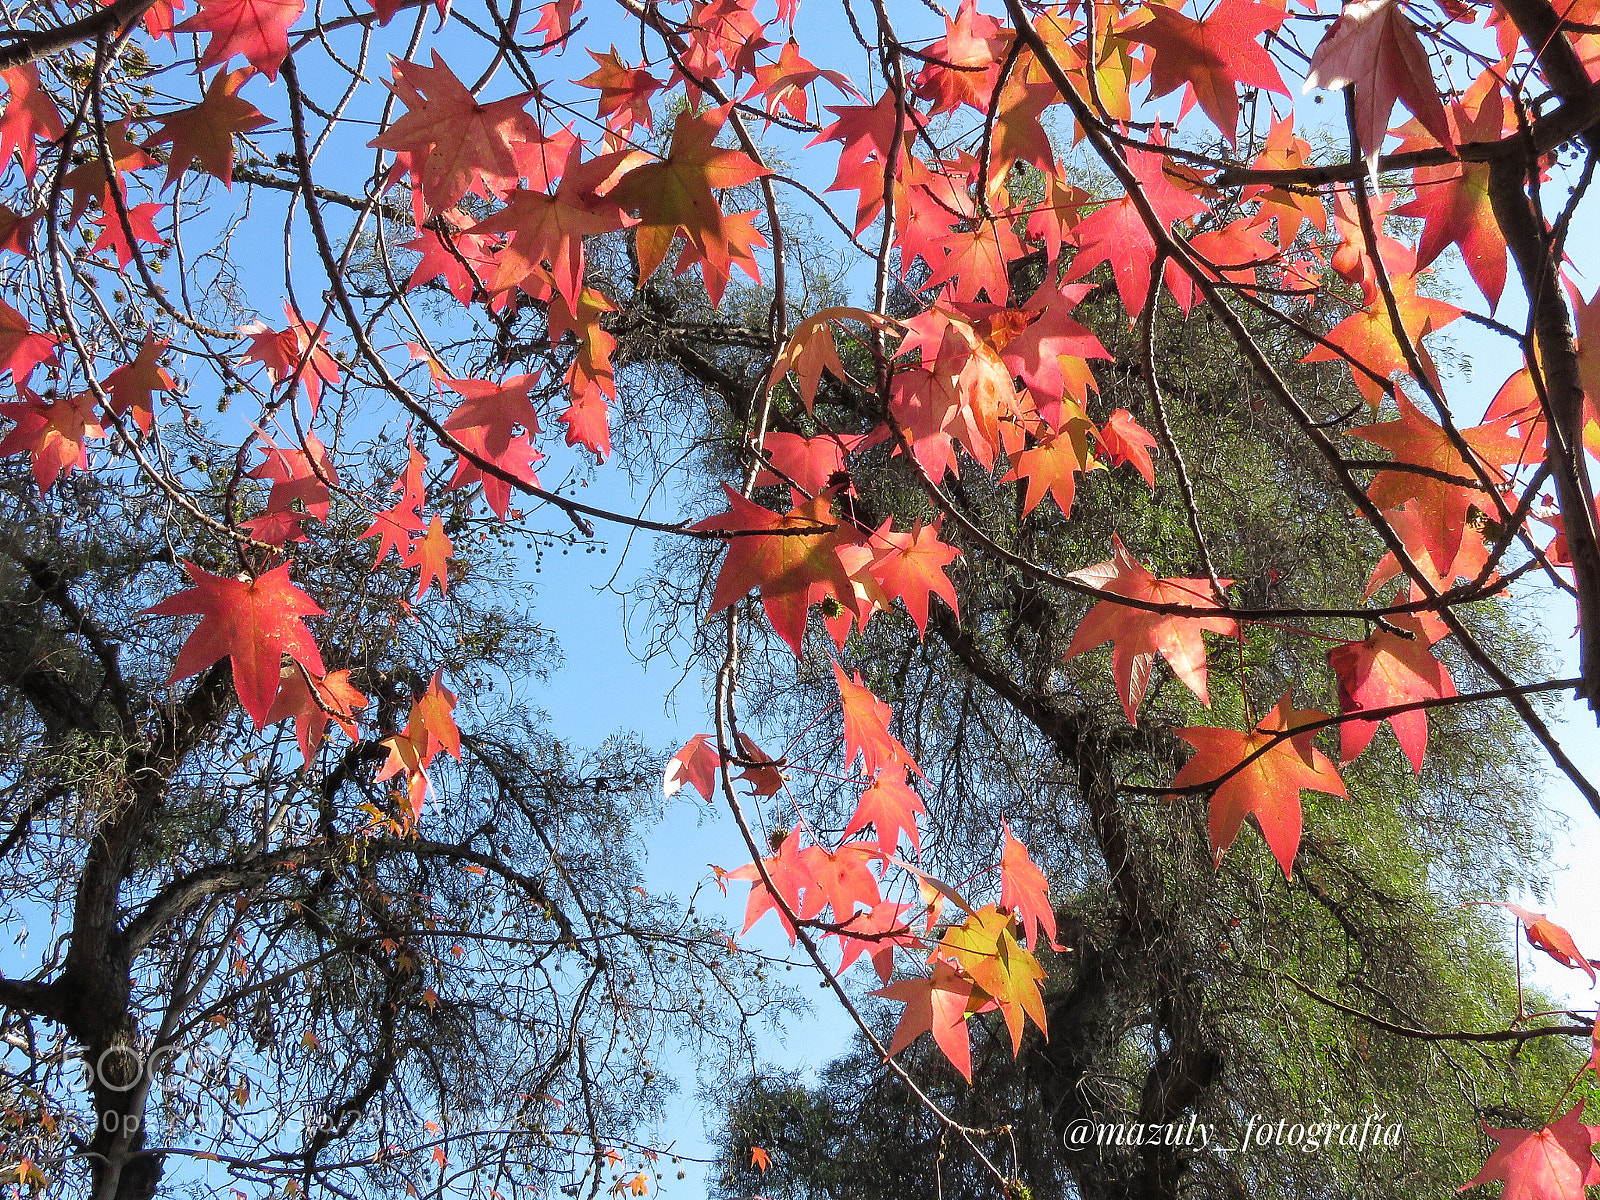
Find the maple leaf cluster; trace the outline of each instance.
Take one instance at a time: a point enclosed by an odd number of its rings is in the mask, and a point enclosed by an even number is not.
[[[867,781],[837,842],[830,845],[802,827],[773,836],[774,852],[736,869],[716,872],[720,887],[735,880],[749,884],[744,933],[768,913],[775,913],[793,945],[802,927],[818,931],[841,949],[840,973],[866,956],[884,986],[873,994],[905,1005],[887,1053],[897,1053],[922,1033],[929,1033],[949,1061],[970,1083],[972,1076],[968,1017],[998,1010],[1017,1050],[1027,1019],[1046,1031],[1040,989],[1046,973],[1035,955],[1042,942],[1055,947],[1056,921],[1044,876],[1020,841],[1004,828],[997,901],[974,909],[961,892],[898,855],[901,842],[909,842],[913,860],[921,856],[918,818],[926,809],[910,778],[923,773],[891,730],[893,710],[835,661],[845,772],[858,768]],[[706,734],[693,737],[667,764],[662,785],[669,798],[688,783],[710,801],[726,766],[741,761],[754,796],[773,795],[787,788],[787,773],[741,733],[741,756],[719,751]],[[897,949],[928,971],[894,980]],[[913,901],[886,894],[891,866]],[[934,936],[948,903],[964,916]]]

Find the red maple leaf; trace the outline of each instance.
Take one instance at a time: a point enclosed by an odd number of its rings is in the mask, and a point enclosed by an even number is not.
[[[1125,39],[1151,46],[1150,97],[1164,96],[1186,85],[1192,86],[1200,105],[1232,145],[1235,140],[1241,86],[1289,94],[1268,52],[1255,40],[1262,32],[1278,30],[1285,18],[1284,9],[1243,0],[1224,0],[1198,22],[1171,8],[1153,5],[1141,10],[1150,16],[1148,22],[1119,35]]]
[[[581,7],[581,0],[551,0],[538,8],[539,20],[528,32],[543,34],[543,43],[535,48],[541,53],[546,53],[561,46],[571,34],[573,18]]]
[[[379,26],[386,25],[397,12],[409,7],[422,7],[427,0],[368,0],[379,19]],[[449,14],[450,0],[433,0],[442,25]]]
[[[674,82],[684,81],[692,104],[698,104],[700,93],[697,81],[719,78],[728,67],[740,74],[753,73],[757,53],[771,44],[764,36],[765,24],[754,16],[754,0],[705,0],[693,6],[687,23],[688,43],[678,70],[674,72]]]
[[[1136,711],[1147,691],[1156,653],[1161,654],[1180,680],[1208,707],[1206,655],[1201,634],[1207,632],[1236,637],[1238,628],[1232,618],[1161,613],[1105,600],[1095,604],[1079,625],[1065,655],[1069,659],[1113,640],[1113,670],[1118,692],[1129,720],[1136,723]],[[1209,580],[1155,577],[1126,550],[1119,537],[1113,534],[1113,559],[1073,573],[1072,577],[1120,596],[1157,603],[1205,607],[1216,605]],[[1225,588],[1232,580],[1217,580]]]
[[[839,143],[840,159],[828,191],[856,190],[859,195],[855,233],[860,234],[882,209],[886,169],[892,142],[898,163],[908,166],[915,162],[905,152],[916,128],[911,121],[900,119],[896,139],[897,107],[893,90],[886,89],[874,104],[831,106],[827,108],[837,119],[808,144],[808,148],[824,142]]]
[[[1458,694],[1447,669],[1431,654],[1428,637],[1419,619],[1409,614],[1396,614],[1390,622],[1413,635],[1409,640],[1380,626],[1366,640],[1342,644],[1328,651],[1328,661],[1338,677],[1341,712],[1346,714]],[[1415,772],[1420,774],[1428,737],[1427,711],[1419,709],[1386,717]],[[1341,758],[1348,763],[1366,749],[1380,721],[1348,720],[1341,725]]]
[[[705,734],[696,734],[669,761],[663,775],[663,794],[670,799],[688,782],[708,801],[712,800],[721,758]]]
[[[1087,359],[1112,357],[1093,332],[1068,314],[1093,290],[1091,285],[1046,283],[1034,291],[1024,307],[1024,312],[1038,316],[998,347],[1001,359],[1032,393],[1053,427],[1060,427],[1047,398],[1067,395],[1081,406],[1087,402],[1087,391],[1094,381],[1088,370]]]
[[[1473,279],[1494,311],[1507,275],[1507,246],[1489,199],[1489,163],[1462,162],[1420,167],[1411,176],[1416,198],[1394,210],[1395,215],[1422,217],[1425,223],[1417,248],[1416,264],[1420,268],[1429,266],[1447,246],[1456,244]],[[1483,90],[1476,87],[1471,90],[1479,93],[1476,112],[1472,116],[1461,102],[1451,104],[1451,114],[1459,142],[1498,141],[1502,135],[1505,105],[1498,86]]]
[[[0,414],[14,421],[14,426],[0,442],[0,457],[25,451],[31,453],[33,474],[41,491],[48,491],[63,471],[84,468],[87,460],[85,442],[87,438],[104,436],[104,428],[95,420],[93,395],[86,392],[71,397],[45,400],[25,391],[22,401],[0,403]]]
[[[199,64],[201,70],[224,63],[234,55],[243,55],[256,70],[275,81],[281,63],[288,53],[287,30],[304,11],[304,0],[199,0],[199,8],[195,15],[173,28],[175,32],[207,32],[212,34]]]
[[[1483,1128],[1500,1144],[1477,1175],[1460,1190],[1499,1179],[1504,1182],[1500,1200],[1583,1200],[1588,1186],[1600,1183],[1600,1164],[1594,1157],[1592,1148],[1600,1139],[1600,1127],[1587,1126],[1580,1121],[1584,1103],[1580,1100],[1562,1119],[1539,1130]]]
[[[454,207],[469,190],[498,195],[509,191],[519,176],[515,145],[539,134],[536,126],[523,107],[530,93],[524,93],[487,104],[479,103],[434,50],[431,67],[396,59],[393,65],[395,80],[388,85],[409,109],[368,145],[400,151],[409,157],[409,166],[426,208],[438,213]]]
[[[584,259],[583,238],[615,231],[632,223],[616,203],[598,196],[595,163],[605,166],[602,159],[579,164],[580,148],[575,142],[562,171],[561,183],[554,193],[517,189],[510,194],[504,207],[467,231],[474,234],[508,233],[507,243],[497,256],[494,278],[488,282],[490,291],[500,291],[519,282],[534,268],[546,264],[558,293],[575,305],[583,291]]]
[[[452,714],[457,697],[442,685],[442,671],[436,671],[424,695],[413,701],[405,731],[383,739],[382,744],[388,749],[389,757],[374,778],[379,782],[404,772],[407,782],[407,796],[413,821],[420,817],[423,803],[430,785],[425,769],[442,748],[459,760],[461,749],[460,735]]]
[[[573,82],[600,92],[597,102],[599,115],[620,132],[627,133],[637,124],[653,128],[651,97],[663,86],[662,82],[642,67],[630,67],[613,46],[604,56],[592,49],[586,50],[597,63],[597,69],[589,75]]]
[[[21,388],[39,363],[53,360],[58,339],[50,334],[34,332],[23,315],[0,298],[0,370],[10,370],[15,387]]]
[[[401,478],[391,485],[390,491],[402,491],[402,497],[396,504],[375,514],[374,520],[357,540],[377,536],[379,540],[373,567],[381,563],[391,550],[403,561],[407,554],[407,546],[414,534],[421,532],[425,526],[419,510],[425,498],[424,471],[427,463],[412,445],[407,467]]]
[[[917,814],[925,815],[926,810],[920,797],[908,784],[903,766],[890,766],[877,774],[861,795],[856,808],[841,837],[847,838],[871,825],[874,831],[873,841],[886,856],[896,853],[901,833],[905,834],[916,853],[920,853],[920,837],[916,821]]]
[[[1079,222],[1073,233],[1080,248],[1064,277],[1072,281],[1083,277],[1104,261],[1110,263],[1119,295],[1128,314],[1137,314],[1144,304],[1155,256],[1155,241],[1130,197],[1125,194],[1109,200]],[[1205,211],[1207,207],[1197,196],[1177,185],[1164,171],[1165,158],[1153,152],[1128,150],[1127,163],[1161,225],[1169,230],[1173,223]]]
[[[540,432],[538,416],[530,397],[530,390],[538,381],[537,372],[508,377],[498,382],[480,379],[446,379],[445,383],[464,399],[445,419],[444,428],[458,434],[476,433],[476,449],[489,460],[498,463],[505,457],[519,427],[528,435]]]
[[[807,846],[800,853],[800,868],[807,876],[807,904],[801,915],[810,916],[821,910],[812,896],[813,888],[832,911],[835,922],[845,922],[854,914],[859,903],[870,910],[883,901],[877,881],[868,867],[869,863],[882,857],[882,853],[862,841],[843,845],[831,851],[820,845]]]
[[[30,63],[0,71],[0,79],[9,89],[9,97],[0,120],[0,164],[5,164],[15,152],[25,175],[31,182],[36,171],[37,159],[36,140],[55,141],[65,136],[65,128],[54,100],[41,86],[36,65]]]
[[[170,42],[176,42],[173,33],[173,23],[176,11],[185,8],[184,0],[157,0],[145,11],[142,24],[153,39],[165,38]],[[109,7],[115,0],[97,0],[101,7]]]
[[[249,478],[273,480],[265,512],[270,515],[288,512],[296,501],[302,503],[307,514],[321,520],[327,519],[330,505],[329,485],[338,485],[337,470],[323,443],[314,434],[306,433],[304,448],[291,446],[279,447],[268,439],[263,444],[264,461],[249,473]]]
[[[924,1032],[930,1033],[941,1051],[970,1084],[972,1077],[970,1043],[965,1021],[969,1003],[974,999],[974,984],[946,960],[939,958],[932,963],[932,977],[899,980],[871,994],[906,1004],[897,1025],[889,1049],[891,1055],[898,1053]]]
[[[1218,862],[1237,836],[1247,816],[1254,815],[1272,853],[1289,879],[1302,830],[1301,789],[1311,789],[1342,797],[1347,796],[1344,783],[1331,762],[1311,744],[1312,733],[1303,733],[1274,742],[1276,734],[1324,718],[1322,712],[1292,709],[1287,692],[1276,707],[1250,734],[1230,729],[1190,727],[1173,730],[1177,736],[1193,745],[1197,751],[1172,782],[1175,789],[1207,784],[1221,778],[1258,751],[1264,752],[1216,786],[1210,802],[1209,834],[1214,856]]]
[[[837,933],[843,952],[839,969],[841,973],[864,953],[869,956],[882,984],[889,983],[893,970],[893,951],[896,946],[916,946],[920,942],[903,919],[903,914],[915,906],[884,900],[869,911],[859,911],[845,924],[850,932]]]
[[[947,604],[953,614],[959,615],[956,593],[945,569],[960,555],[960,551],[938,539],[939,522],[924,527],[919,519],[912,531],[891,531],[892,519],[886,519],[883,525],[872,534],[870,540],[873,556],[866,569],[881,588],[887,601],[901,599],[921,635],[925,633],[931,596],[937,595]]]
[[[1483,902],[1493,906],[1503,907],[1513,914],[1522,925],[1527,941],[1567,967],[1585,971],[1593,982],[1596,978],[1596,969],[1588,958],[1579,951],[1571,934],[1563,927],[1552,922],[1542,913],[1536,913],[1506,902]]]
[[[994,17],[979,13],[973,0],[961,0],[955,19],[946,17],[946,35],[926,47],[928,63],[916,77],[916,95],[932,102],[932,114],[949,112],[964,104],[980,111],[986,110],[999,74],[1000,63],[1012,33]]]
[[[777,914],[793,945],[796,930],[788,916],[775,900],[780,899],[787,908],[802,918],[814,915],[822,905],[820,890],[812,886],[811,891],[816,898],[813,910],[807,913],[803,905],[802,892],[811,882],[810,873],[803,860],[800,832],[796,829],[782,838],[775,854],[760,859],[777,893],[769,890],[756,863],[747,863],[721,877],[729,880],[749,882],[750,886],[743,932],[748,932],[769,910]]]
[[[144,144],[148,146],[172,143],[164,188],[177,182],[193,161],[198,161],[205,172],[220,180],[230,189],[234,157],[233,138],[269,123],[269,119],[252,104],[236,94],[253,72],[245,67],[231,72],[218,72],[212,79],[200,104],[160,115],[158,129]]]
[[[1027,162],[1046,177],[1047,186],[1058,187],[1054,150],[1043,119],[1045,110],[1060,101],[1060,94],[1048,80],[1029,80],[1019,72],[1008,79],[997,100],[990,151],[989,200],[992,207],[1003,207],[1006,200],[1004,193],[1009,170],[1017,162]]]
[[[1387,132],[1390,114],[1397,98],[1403,102],[1442,145],[1453,149],[1454,143],[1424,49],[1399,0],[1350,0],[1315,50],[1306,79],[1305,91],[1318,87],[1333,91],[1354,84],[1355,127],[1359,144],[1373,168]]]
[[[176,385],[159,360],[169,347],[169,342],[147,333],[134,361],[114,369],[101,386],[108,394],[108,409],[114,417],[131,412],[135,423],[142,431],[149,433],[153,422],[153,393],[173,391]]]
[[[1256,214],[1233,221],[1219,229],[1204,230],[1189,238],[1188,247],[1206,277],[1249,288],[1255,286],[1257,269],[1275,267],[1281,258],[1278,249],[1265,235],[1267,231],[1265,218]],[[1164,281],[1181,311],[1187,313],[1202,295],[1201,288],[1195,277],[1179,266],[1175,260],[1168,259],[1164,271]]]
[[[39,213],[20,215],[4,205],[0,203],[0,250],[9,250],[20,255],[26,256],[31,252],[33,227],[40,217]]]
[[[825,79],[836,87],[853,95],[857,94],[843,74],[817,67],[800,55],[797,43],[792,37],[783,44],[778,61],[759,67],[755,74],[755,83],[746,95],[746,100],[759,93],[765,98],[767,113],[775,114],[780,107],[796,120],[803,123],[808,120],[808,100],[807,89],[819,79]]]
[[[134,241],[161,246],[168,244],[154,225],[154,217],[166,207],[158,202],[143,203],[127,209],[127,224],[125,229],[121,215],[115,211],[114,203],[108,194],[103,202],[102,213],[96,221],[102,228],[102,232],[91,248],[92,253],[108,248],[114,251],[120,268],[126,268],[135,256]]]
[[[1362,305],[1381,310],[1385,305],[1377,280],[1377,271],[1364,235],[1361,214],[1355,197],[1347,189],[1335,192],[1332,223],[1339,242],[1329,261],[1334,270],[1362,290]],[[1385,216],[1397,197],[1394,192],[1383,192],[1366,198],[1376,236],[1377,257],[1391,277],[1414,275],[1416,269],[1416,257],[1413,247],[1384,231]]]
[[[933,252],[932,258],[923,253],[931,272],[922,286],[923,291],[943,288],[941,300],[948,303],[972,302],[983,292],[994,302],[1004,301],[1009,293],[1008,263],[1022,256],[1022,246],[1008,219],[994,220],[979,219],[971,223],[971,228],[948,229],[934,237],[925,249]]]
[[[509,506],[512,483],[500,474],[480,468],[469,454],[488,462],[505,475],[537,488],[539,479],[532,468],[545,457],[534,447],[526,434],[511,437],[500,454],[494,455],[487,443],[485,429],[479,426],[460,430],[455,436],[467,453],[458,455],[455,470],[447,486],[452,491],[481,482],[484,500],[496,514],[504,518]]]
[[[239,332],[250,339],[251,347],[240,359],[241,364],[257,361],[266,366],[270,378],[275,385],[289,379],[304,391],[314,416],[319,405],[322,385],[336,385],[341,380],[337,362],[326,348],[328,335],[324,328],[313,337],[313,331],[286,300],[287,326],[281,330],[272,330],[259,320],[240,327]]]
[[[231,659],[235,692],[258,729],[265,725],[281,679],[281,658],[285,654],[319,678],[327,673],[317,646],[302,620],[308,616],[327,615],[310,597],[291,582],[287,563],[254,578],[213,575],[189,562],[182,563],[194,586],[142,611],[152,615],[199,615],[203,618],[181,648],[168,683],[174,683],[203,671],[225,656]]]
[[[862,775],[871,778],[886,768],[902,765],[922,774],[905,748],[888,730],[893,715],[890,706],[877,698],[864,684],[858,671],[852,679],[835,659],[832,664],[841,699],[846,770],[848,771],[860,755]]]
[[[755,480],[756,487],[793,485],[813,495],[826,489],[834,476],[845,470],[845,453],[854,451],[865,439],[860,435],[824,435],[808,438],[798,434],[769,432],[765,435],[761,447],[772,466],[772,471],[764,467]]]
[[[1113,466],[1129,463],[1134,466],[1150,487],[1154,488],[1154,465],[1149,451],[1157,446],[1157,439],[1140,425],[1128,410],[1118,408],[1098,432],[1097,437]]]
[[[471,304],[475,288],[482,286],[487,292],[487,282],[495,272],[495,250],[503,239],[457,231],[450,234],[447,240],[432,227],[422,230],[417,238],[403,244],[403,248],[419,253],[422,257],[406,283],[406,290],[411,291],[441,276],[447,289],[461,305]],[[442,215],[454,226],[470,220],[454,208]]]

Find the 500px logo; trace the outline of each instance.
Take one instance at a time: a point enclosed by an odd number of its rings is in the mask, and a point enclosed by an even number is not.
[[[128,1092],[139,1086],[153,1083],[159,1070],[180,1053],[177,1046],[165,1045],[146,1052],[134,1046],[118,1044],[108,1047],[93,1057],[85,1053],[82,1063],[82,1082],[85,1087],[92,1087],[115,1092]]]

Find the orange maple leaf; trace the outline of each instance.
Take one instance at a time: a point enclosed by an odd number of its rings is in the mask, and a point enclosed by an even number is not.
[[[1596,970],[1590,960],[1579,951],[1571,934],[1563,927],[1552,922],[1542,913],[1536,913],[1506,902],[1482,902],[1494,906],[1503,907],[1513,914],[1523,926],[1526,941],[1568,967],[1585,971],[1593,982],[1596,978]]]
[[[697,260],[703,265],[705,287],[714,308],[719,304],[733,264],[757,281],[760,275],[751,248],[767,244],[747,218],[752,214],[724,214],[714,192],[743,185],[770,173],[739,150],[715,147],[714,142],[726,118],[726,107],[695,114],[686,110],[678,116],[667,157],[636,166],[624,176],[614,195],[620,203],[639,212],[640,222],[636,229],[638,274],[641,284],[663,262],[675,237],[681,234],[687,242],[676,269],[680,273]]]
[[[1025,845],[1011,834],[1008,826],[1002,821],[1003,845],[1001,861],[1001,890],[1000,907],[1015,915],[1034,949],[1038,948],[1041,931],[1054,946],[1057,929],[1055,915],[1048,899],[1048,885],[1043,873],[1032,860]]]
[[[1197,752],[1184,766],[1172,783],[1174,789],[1208,785],[1219,779],[1210,802],[1209,834],[1214,856],[1218,862],[1237,836],[1247,816],[1254,815],[1272,853],[1289,879],[1302,832],[1301,789],[1312,789],[1345,798],[1345,784],[1330,761],[1311,744],[1311,732],[1275,740],[1279,734],[1323,718],[1325,714],[1312,710],[1293,710],[1286,692],[1275,709],[1251,732],[1204,727],[1174,729],[1175,734],[1195,747]],[[1259,756],[1240,767],[1260,750]]]
[[[164,188],[178,182],[191,163],[198,160],[205,172],[220,180],[230,189],[234,159],[233,138],[269,123],[269,119],[252,104],[236,94],[253,73],[248,67],[231,72],[216,72],[200,104],[160,115],[158,129],[144,144],[149,147],[171,142]]]
[[[1368,305],[1352,313],[1326,334],[1327,345],[1317,345],[1300,360],[1306,362],[1347,360],[1351,362],[1351,375],[1358,390],[1375,410],[1388,390],[1383,383],[1395,373],[1410,370],[1382,297],[1368,296]],[[1423,344],[1423,339],[1459,318],[1464,310],[1447,302],[1418,294],[1419,278],[1418,274],[1392,275],[1390,281],[1406,337],[1415,351],[1424,380],[1438,390],[1440,386],[1436,369]]]
[[[854,608],[854,588],[840,560],[837,549],[850,540],[842,529],[820,529],[814,533],[785,533],[781,531],[836,524],[827,499],[820,496],[782,515],[754,504],[724,485],[730,511],[700,521],[689,528],[699,531],[740,531],[740,535],[729,537],[727,555],[715,587],[708,616],[730,607],[750,592],[759,588],[764,610],[775,632],[800,656],[808,609],[812,604],[830,598],[843,607]],[[769,537],[753,531],[765,530],[775,531]]]
[[[1209,707],[1203,631],[1234,637],[1239,629],[1233,619],[1223,616],[1170,615],[1105,600],[1096,604],[1079,624],[1065,655],[1069,659],[1113,640],[1113,672],[1126,715],[1136,724],[1136,710],[1147,692],[1156,653],[1161,654],[1179,678]],[[1157,577],[1131,556],[1117,535],[1113,535],[1113,559],[1072,573],[1071,577],[1120,596],[1156,603],[1208,607],[1216,605],[1209,580]],[[1223,588],[1233,580],[1217,580]]]
[[[894,1032],[889,1049],[891,1055],[898,1053],[924,1032],[930,1033],[941,1051],[970,1084],[972,1077],[970,1042],[965,1023],[969,1002],[974,998],[974,983],[943,958],[935,958],[931,976],[899,980],[870,994],[906,1004]]]
[[[414,541],[402,563],[405,567],[420,567],[419,588],[414,600],[420,601],[431,583],[436,581],[441,595],[448,594],[448,562],[454,548],[444,529],[440,515],[434,514],[426,532]]]
[[[920,837],[916,820],[917,814],[925,815],[926,810],[920,797],[908,784],[904,767],[891,766],[878,773],[860,796],[856,809],[840,837],[847,838],[871,825],[874,832],[873,842],[885,854],[895,854],[902,831],[907,836],[915,853],[920,853]]]
[[[1497,487],[1508,480],[1500,466],[1519,464],[1528,450],[1526,440],[1512,433],[1515,418],[1507,417],[1459,431],[1475,462],[1469,465],[1445,428],[1421,412],[1402,392],[1396,395],[1399,419],[1347,430],[1348,434],[1382,447],[1394,455],[1397,464],[1417,466],[1434,475],[1400,469],[1378,471],[1366,493],[1384,512],[1409,506],[1414,517],[1424,522],[1424,547],[1441,573],[1455,561],[1470,508],[1493,512],[1492,501],[1477,481],[1479,472]]]
[[[1061,423],[1055,431],[1041,430],[1035,444],[1012,457],[1013,468],[1001,481],[1027,479],[1022,511],[1025,515],[1033,510],[1048,491],[1064,517],[1070,515],[1075,496],[1076,475],[1101,467],[1089,449],[1089,437],[1094,431],[1093,425],[1075,404],[1063,397]]]
[[[1014,1053],[1019,1053],[1026,1018],[1030,1018],[1045,1033],[1046,1018],[1039,988],[1047,974],[1034,956],[1022,947],[1014,933],[1014,917],[988,904],[945,932],[937,951],[955,960],[1000,1011],[1012,1039]]]

